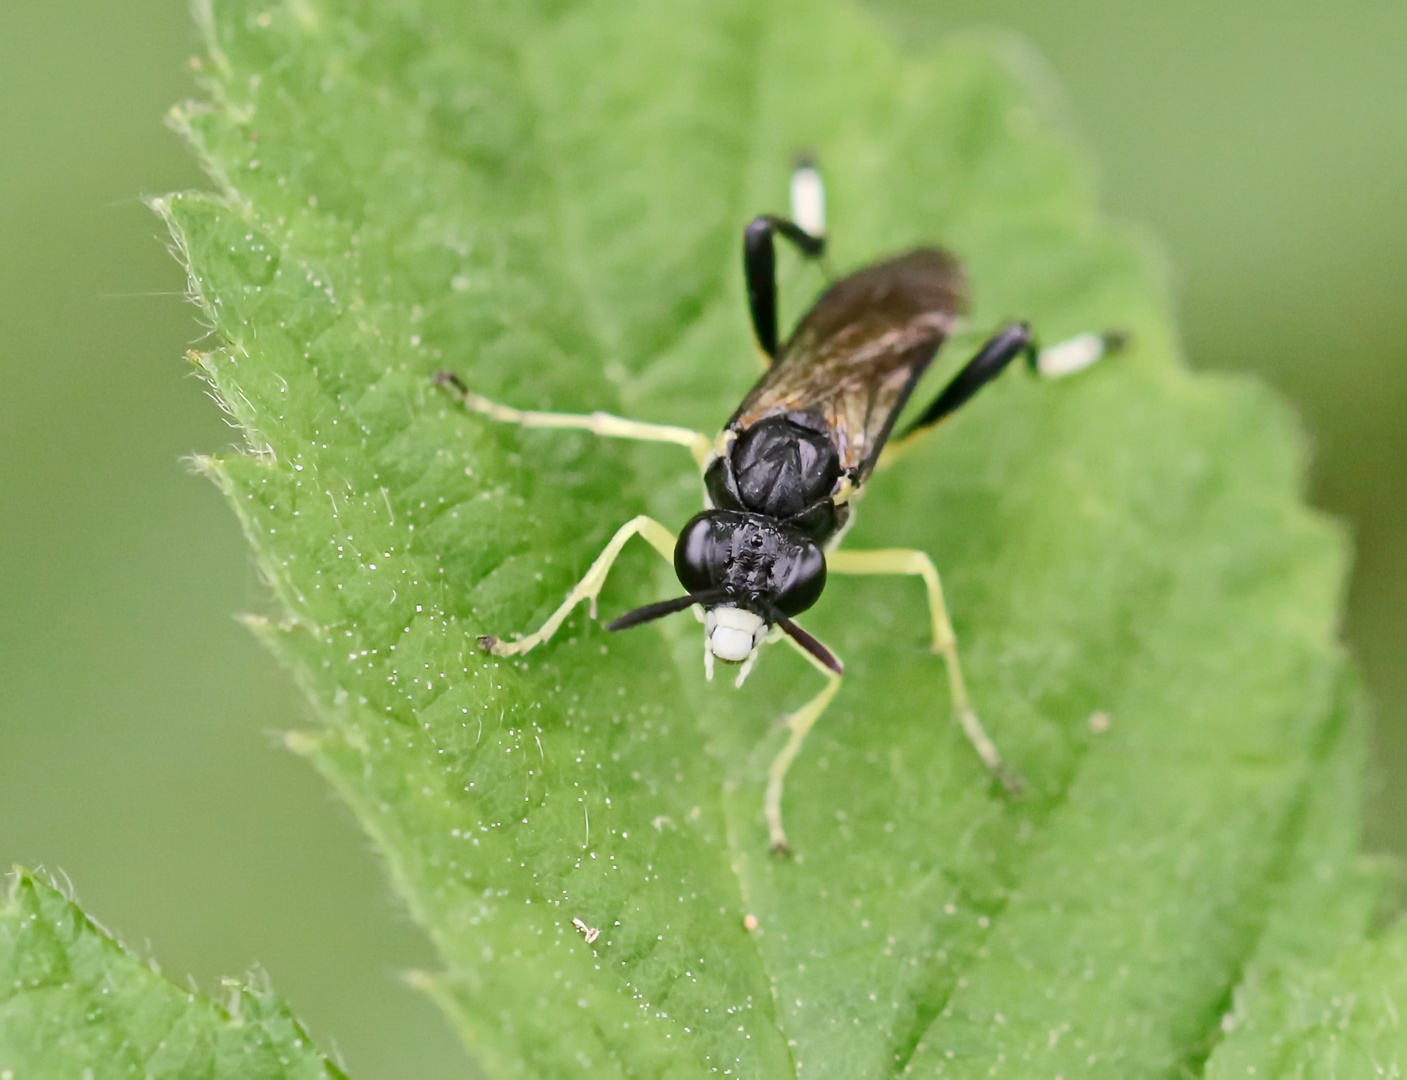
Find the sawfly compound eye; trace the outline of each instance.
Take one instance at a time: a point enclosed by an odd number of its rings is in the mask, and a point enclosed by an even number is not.
[[[726,571],[729,555],[729,546],[733,530],[731,523],[721,520],[715,512],[706,511],[695,516],[680,532],[674,552],[674,565],[679,581],[688,592],[695,594],[710,592],[719,586]]]
[[[782,576],[781,588],[771,599],[773,606],[783,615],[792,617],[808,609],[816,603],[824,590],[827,574],[826,562],[822,549],[816,544],[807,541],[798,545],[794,554],[779,561],[778,570]]]

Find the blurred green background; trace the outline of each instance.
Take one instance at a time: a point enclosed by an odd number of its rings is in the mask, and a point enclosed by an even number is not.
[[[367,843],[311,771],[275,746],[273,733],[306,720],[297,693],[231,616],[266,604],[232,517],[213,488],[184,469],[182,455],[226,447],[235,439],[181,357],[201,336],[156,222],[137,196],[203,184],[195,165],[160,122],[166,107],[193,89],[185,62],[196,45],[184,4],[169,0],[9,2],[0,15],[0,655],[0,865],[18,861],[70,876],[89,910],[177,978],[213,988],[219,975],[262,964],[324,1046],[339,1049],[356,1079],[465,1076],[463,1058],[435,1010],[398,981],[397,972],[435,963],[430,948],[394,903]],[[1407,352],[1407,4],[1389,0],[1332,6],[1295,0],[1040,3],[1035,0],[872,0],[875,11],[915,46],[971,25],[1015,30],[1038,48],[1064,87],[1065,111],[1097,163],[1107,209],[1150,228],[1165,248],[1189,356],[1201,368],[1257,372],[1297,404],[1314,454],[1311,498],[1349,523],[1358,541],[1344,632],[1377,703],[1377,772],[1367,843],[1407,855]]]

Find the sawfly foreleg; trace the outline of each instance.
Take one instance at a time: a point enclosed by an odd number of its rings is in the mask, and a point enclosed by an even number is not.
[[[783,825],[782,806],[785,778],[792,763],[799,753],[806,736],[828,706],[840,687],[842,675],[826,667],[820,660],[788,636],[786,641],[827,678],[826,686],[806,704],[785,718],[785,724],[789,733],[787,742],[770,765],[764,800],[764,807],[772,853],[780,855],[790,854],[791,848]]]
[[[618,530],[586,573],[563,602],[538,630],[515,641],[506,642],[490,634],[479,638],[480,646],[494,655],[504,657],[523,654],[550,639],[558,630],[574,608],[584,600],[589,602],[591,618],[596,618],[596,599],[613,564],[630,538],[637,535],[645,539],[663,558],[672,563],[674,557],[675,537],[662,524],[643,514],[632,519]]]
[[[948,674],[953,711],[966,737],[990,773],[1011,793],[1018,793],[1023,786],[1019,776],[1006,765],[997,747],[983,726],[971,702],[959,657],[957,641],[947,609],[940,577],[927,553],[909,548],[868,551],[833,551],[827,555],[828,570],[835,573],[857,575],[909,575],[921,577],[925,583],[931,622],[931,651],[944,658]]]

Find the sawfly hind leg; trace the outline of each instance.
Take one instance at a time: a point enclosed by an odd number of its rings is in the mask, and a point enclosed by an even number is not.
[[[551,638],[578,604],[585,600],[589,603],[591,618],[597,617],[596,600],[613,564],[630,538],[639,534],[664,558],[672,564],[676,539],[664,526],[647,516],[642,515],[634,518],[619,529],[564,601],[538,630],[515,641],[507,642],[489,634],[479,638],[480,647],[496,656],[506,657],[524,654]]]
[[[1127,345],[1128,333],[1121,331],[1107,331],[1102,333],[1089,332],[1070,338],[1051,346],[1028,352],[1026,360],[1031,371],[1045,378],[1056,379],[1075,374],[1092,366],[1104,357],[1117,354]]]
[[[783,823],[782,807],[785,779],[791,765],[799,753],[806,736],[833,699],[841,684],[842,674],[828,667],[802,645],[789,636],[784,639],[826,677],[827,681],[823,689],[801,708],[785,717],[785,722],[789,735],[786,743],[769,766],[767,783],[764,799],[764,811],[769,832],[770,848],[773,854],[781,856],[790,855],[792,851]]]
[[[1025,788],[1022,780],[1004,761],[997,747],[983,726],[971,702],[960,661],[956,636],[950,620],[939,575],[929,556],[922,551],[906,549],[868,551],[833,551],[827,557],[828,570],[836,573],[856,575],[904,575],[921,577],[925,584],[931,622],[931,651],[944,659],[949,680],[952,709],[967,739],[990,774],[1010,794],[1019,794]]]
[[[886,467],[913,448],[919,436],[945,420],[974,397],[978,391],[998,377],[1014,359],[1024,355],[1029,370],[1045,378],[1062,378],[1087,369],[1104,357],[1119,352],[1127,343],[1127,334],[1117,331],[1081,334],[1046,348],[1037,346],[1028,323],[1014,322],[1006,325],[983,344],[977,353],[947,384],[920,416],[883,450],[879,466]]]
[[[974,397],[979,390],[1000,375],[1012,360],[1024,354],[1030,357],[1039,355],[1029,325],[1023,322],[1013,322],[1005,326],[985,342],[978,352],[948,383],[927,408],[905,431],[902,441],[941,422]]]
[[[808,153],[796,154],[789,190],[791,220],[812,237],[818,239],[823,247],[818,256],[823,256],[826,231],[826,205],[824,183],[814,156]]]
[[[823,261],[826,251],[824,186],[814,161],[808,157],[799,157],[790,186],[791,218],[765,214],[754,218],[745,229],[743,241],[743,264],[750,313],[758,345],[768,363],[776,359],[779,347],[775,236],[779,235],[791,243],[804,258]]]
[[[443,370],[434,376],[435,383],[449,392],[467,409],[499,422],[515,424],[525,428],[547,428],[584,430],[600,436],[679,445],[689,450],[701,468],[713,454],[713,440],[703,433],[680,427],[636,421],[601,412],[577,414],[521,410],[494,402],[475,393],[454,373]]]

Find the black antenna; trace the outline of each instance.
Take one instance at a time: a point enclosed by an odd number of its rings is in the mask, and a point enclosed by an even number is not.
[[[608,631],[616,631],[629,628],[667,616],[686,609],[696,604],[706,604],[715,603],[725,598],[727,593],[720,591],[701,594],[692,594],[643,606],[617,618],[605,626]]]
[[[775,611],[771,611],[771,621],[780,627],[796,643],[828,669],[838,675],[843,675],[843,666],[835,656],[815,638],[788,618]]]

